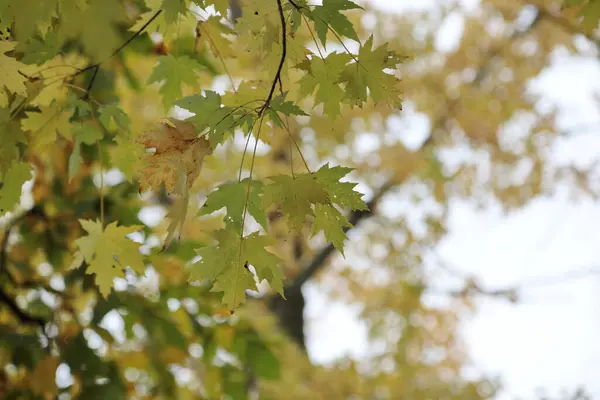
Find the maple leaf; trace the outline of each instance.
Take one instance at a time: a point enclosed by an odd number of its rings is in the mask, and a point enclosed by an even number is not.
[[[84,68],[89,61],[78,53],[70,53],[66,55],[59,55],[39,67],[35,66],[30,66],[25,70],[26,74],[40,78],[31,89],[29,96],[33,105],[42,106],[50,106],[53,102],[61,103],[73,95],[67,86],[63,84],[65,79],[72,75],[75,68]]]
[[[55,57],[60,51],[62,44],[63,44],[58,35],[54,32],[50,31],[42,38],[33,37],[23,46],[19,46],[19,50],[24,54],[20,62],[27,64],[37,64],[39,65]]]
[[[19,203],[23,184],[31,178],[31,166],[27,163],[21,162],[14,160],[11,165],[1,177],[0,184],[0,214],[11,210]]]
[[[339,181],[354,169],[340,166],[330,167],[328,163],[320,168],[314,175],[315,180],[321,184],[328,195],[331,202],[337,204],[342,207],[348,207],[354,210],[367,210],[368,206],[362,199],[362,194],[354,190],[356,183],[346,182]]]
[[[229,0],[191,0],[203,9],[205,9],[210,6],[213,6],[217,12],[219,12],[222,17],[227,17],[227,14],[230,7],[230,3]]]
[[[30,145],[35,148],[42,148],[55,142],[58,133],[69,140],[72,136],[72,129],[70,121],[69,121],[73,112],[55,102],[48,106],[40,106],[40,112],[25,112],[27,118],[23,119],[21,123],[23,130],[31,132]]]
[[[351,55],[344,53],[337,53],[335,52],[328,55],[325,59],[315,56],[309,61],[297,67],[309,71],[299,81],[301,93],[305,96],[310,95],[318,88],[315,99],[317,104],[324,104],[324,112],[332,118],[332,119],[340,115],[341,104],[346,96],[345,92],[340,85],[340,79],[347,63],[351,60]]]
[[[158,63],[152,72],[148,80],[148,83],[162,82],[159,91],[163,97],[163,103],[166,108],[170,108],[173,102],[182,96],[182,86],[185,84],[193,88],[198,88],[198,78],[197,73],[202,67],[198,62],[186,56],[175,57],[171,54],[159,57]]]
[[[162,2],[161,9],[163,9],[165,14],[165,22],[168,24],[172,24],[178,21],[179,14],[184,14],[188,11],[185,2],[182,0],[163,0]]]
[[[115,277],[124,277],[125,266],[131,267],[137,274],[143,274],[145,269],[143,258],[139,251],[140,244],[128,239],[127,235],[142,229],[142,226],[118,226],[116,221],[110,224],[104,229],[100,221],[93,221],[80,219],[79,221],[83,229],[87,232],[87,236],[81,237],[75,241],[81,255],[88,265],[87,274],[95,274],[95,281],[99,288],[101,294],[106,298],[110,293]]]
[[[210,16],[207,20],[198,22],[197,28],[198,38],[199,39],[207,42],[213,54],[220,58],[224,58],[233,57],[235,53],[231,47],[231,42],[225,35],[230,35],[235,34],[233,30],[220,22],[221,18],[220,16]]]
[[[284,101],[285,93],[272,99],[267,110],[269,117],[274,123],[280,127],[284,126],[283,122],[277,113],[281,113],[287,116],[295,115],[298,116],[308,116],[308,114],[306,113],[292,101]]]
[[[243,108],[222,107],[222,100],[220,95],[213,91],[204,91],[204,95],[198,94],[186,97],[175,102],[176,105],[195,114],[186,120],[192,122],[201,133],[206,131],[211,145],[214,149],[219,144],[223,142],[227,137],[233,133],[236,127],[241,125],[243,121]]]
[[[325,48],[327,39],[326,40],[327,33],[330,28],[336,32],[340,36],[344,36],[359,42],[358,37],[352,23],[348,19],[345,15],[341,14],[340,10],[361,9],[363,8],[348,0],[323,0],[322,5],[313,7],[312,10],[307,7],[302,9],[307,16],[314,21],[315,29],[320,40]]]
[[[399,85],[400,80],[393,75],[387,73],[384,69],[392,69],[407,59],[394,52],[387,49],[387,43],[373,50],[373,36],[370,36],[368,40],[360,47],[358,56],[358,62],[348,65],[343,74],[341,81],[348,83],[347,90],[350,99],[353,104],[360,105],[367,101],[367,88],[371,98],[376,102],[382,101],[391,106],[401,109],[401,101]]]
[[[100,62],[110,57],[112,53],[118,46],[121,40],[116,27],[122,15],[122,6],[118,0],[104,0],[102,1],[81,2],[79,1],[67,1],[61,2],[61,8],[60,31],[64,38],[75,38],[82,43],[87,54],[89,54],[93,62]]]
[[[248,178],[238,182],[228,182],[220,185],[216,190],[209,194],[206,201],[200,211],[200,215],[205,215],[221,209],[224,207],[228,210],[225,219],[226,225],[231,225],[233,229],[241,229],[243,218],[243,212],[246,202],[248,187]],[[251,183],[247,206],[249,212],[264,229],[267,229],[267,219],[265,211],[262,206],[261,196],[263,183],[254,179]]]
[[[351,227],[350,222],[333,206],[325,204],[315,204],[314,210],[315,218],[312,227],[312,234],[314,235],[323,229],[327,241],[331,242],[344,257],[344,241],[348,238],[343,228]]]
[[[329,204],[329,196],[322,183],[318,182],[313,173],[298,175],[294,177],[284,175],[268,177],[272,182],[264,187],[263,201],[266,207],[273,205],[278,205],[282,213],[287,217],[290,228],[296,231],[300,231],[307,216],[313,216],[312,205],[318,203]]]
[[[255,232],[241,239],[238,232],[228,229],[222,229],[213,233],[218,245],[201,248],[197,250],[197,254],[203,258],[193,265],[190,274],[190,280],[202,280],[206,279],[213,283],[212,292],[223,292],[223,302],[232,310],[244,301],[246,289],[256,290],[256,284],[253,275],[247,267],[251,265],[255,268],[259,280],[266,279],[273,289],[283,295],[283,276],[278,266],[281,261],[277,256],[264,248],[274,244],[274,239],[264,235],[260,235]]]
[[[0,41],[0,106],[4,106],[8,105],[8,98],[2,89],[6,88],[11,93],[15,93],[23,96],[27,96],[27,89],[25,85],[27,78],[19,73],[20,70],[26,66],[14,58],[4,55],[16,47],[16,42]]]
[[[116,136],[114,139],[116,145],[112,147],[110,155],[113,166],[114,165],[122,172],[127,180],[131,182],[134,180],[134,176],[136,172],[142,170],[144,167],[144,147],[129,137],[121,136]]]
[[[142,13],[137,21],[128,31],[137,32],[142,31],[142,35],[146,34],[150,35],[155,32],[159,32],[162,36],[165,42],[169,41],[180,32],[193,31],[197,21],[193,14],[187,11],[186,5],[181,5],[180,0],[146,0],[145,2],[149,11]],[[165,12],[163,3],[167,2],[168,12]],[[172,18],[176,19],[173,23],[168,21]],[[156,16],[159,11],[161,12]],[[141,29],[145,26],[145,29]],[[174,4],[169,4],[171,2]]]
[[[98,111],[99,115],[98,119],[107,131],[112,132],[120,131],[125,132],[129,132],[130,128],[130,120],[127,114],[121,109],[117,103],[113,103],[99,107]]]
[[[9,108],[0,108],[0,177],[9,169],[12,162],[18,158],[19,153],[17,147],[19,142],[25,143],[25,139],[18,120],[11,118],[11,114]]]
[[[17,3],[13,1],[4,1],[0,2],[0,14],[2,18],[10,21],[14,19],[15,32],[20,40],[25,41],[32,37],[38,29],[44,34],[49,28],[51,18],[56,16],[56,11],[58,0],[46,0],[42,2],[35,0],[22,0]]]
[[[155,149],[154,153],[147,155],[144,159],[147,165],[141,170],[140,190],[153,189],[159,189],[161,184],[165,184],[166,191],[178,193],[175,189],[182,173],[186,178],[187,187],[190,188],[200,173],[204,157],[212,153],[212,148],[207,140],[198,136],[193,124],[175,119],[170,119],[159,124],[157,130],[146,132],[140,135],[136,140],[140,144],[144,145],[146,149]]]
[[[94,144],[103,138],[103,133],[100,129],[94,122],[90,121],[86,121],[84,122],[77,122],[72,124],[72,133],[75,138],[79,141],[88,145]]]

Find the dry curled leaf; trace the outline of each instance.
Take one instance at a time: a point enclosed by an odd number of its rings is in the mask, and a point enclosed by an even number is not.
[[[185,174],[188,189],[190,188],[200,173],[204,157],[212,153],[212,149],[208,141],[203,137],[199,137],[193,124],[174,119],[169,119],[158,123],[158,129],[146,132],[139,136],[137,141],[148,149],[154,149],[154,152],[145,156],[146,165],[141,172],[140,185],[140,190],[158,189],[163,183],[168,193],[178,192],[178,176]]]

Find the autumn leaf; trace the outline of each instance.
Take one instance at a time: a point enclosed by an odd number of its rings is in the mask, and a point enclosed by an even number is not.
[[[100,221],[93,221],[80,219],[79,221],[83,229],[87,232],[87,236],[83,236],[75,241],[80,253],[88,265],[86,273],[95,275],[95,281],[99,288],[100,292],[105,298],[109,295],[113,285],[114,278],[119,277],[123,278],[126,266],[131,267],[137,274],[143,274],[145,269],[143,258],[139,251],[139,245],[126,237],[127,235],[142,229],[142,226],[118,226],[116,221],[110,224],[104,229]]]
[[[50,397],[56,393],[57,387],[55,377],[56,379],[56,371],[60,362],[55,356],[47,355],[37,362],[31,378],[31,386],[34,393],[40,396]]]
[[[220,22],[221,17],[217,16],[211,16],[204,21],[200,21],[197,26],[198,40],[206,42],[215,56],[222,59],[234,56],[233,50],[231,47],[231,41],[224,35],[230,35],[235,34],[233,30]]]
[[[49,146],[55,142],[58,134],[68,139],[72,138],[72,127],[70,122],[71,112],[61,105],[55,102],[49,106],[40,106],[40,112],[26,112],[27,118],[22,120],[22,130],[30,132],[30,146],[40,149]]]
[[[22,96],[27,96],[27,90],[25,84],[27,78],[19,72],[19,71],[26,66],[14,58],[6,55],[6,53],[12,51],[16,46],[16,42],[0,41],[0,106],[3,107],[8,104],[8,98],[3,89],[5,89],[12,94],[16,93]]]
[[[370,36],[368,40],[360,47],[357,62],[349,64],[344,71],[342,75],[341,82],[348,82],[347,91],[351,104],[360,106],[367,101],[367,92],[375,103],[381,102],[396,108],[401,109],[401,92],[399,86],[400,80],[390,73],[386,72],[387,69],[394,69],[399,64],[407,59],[398,54],[387,49],[387,44],[383,44],[376,49],[372,49],[373,45],[373,36]]]
[[[158,190],[163,183],[168,192],[175,192],[180,173],[186,174],[187,182],[187,187],[190,188],[200,173],[204,157],[212,153],[212,149],[207,140],[198,136],[193,124],[173,119],[158,123],[158,129],[144,133],[137,138],[137,142],[144,145],[146,149],[154,149],[154,153],[148,154],[144,159],[146,166],[141,170],[140,190],[152,189]]]

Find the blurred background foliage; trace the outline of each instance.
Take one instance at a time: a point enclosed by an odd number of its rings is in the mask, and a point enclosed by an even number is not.
[[[116,291],[104,300],[83,268],[69,269],[75,240],[81,234],[78,218],[97,219],[100,213],[99,168],[97,147],[82,145],[83,166],[69,180],[69,145],[56,145],[29,156],[37,171],[20,211],[4,219],[0,257],[0,394],[3,399],[71,398],[94,399],[375,399],[487,399],[503,391],[501,379],[492,376],[466,377],[468,343],[462,342],[457,328],[476,308],[473,295],[499,296],[518,302],[518,290],[487,292],[472,278],[465,275],[463,289],[445,293],[445,306],[433,306],[424,300],[432,273],[447,273],[447,266],[439,264],[439,271],[425,270],[424,260],[446,233],[446,212],[451,201],[459,197],[483,204],[493,197],[507,209],[518,209],[536,197],[553,191],[558,183],[569,183],[574,195],[597,196],[589,170],[549,164],[546,150],[568,132],[557,130],[555,110],[539,107],[538,99],[527,90],[528,83],[547,67],[557,47],[574,54],[584,51],[575,39],[583,37],[595,47],[596,1],[571,2],[566,10],[561,2],[546,0],[483,0],[466,16],[462,37],[453,51],[440,54],[434,43],[439,23],[461,7],[453,1],[441,2],[436,13],[386,13],[364,0],[365,12],[348,12],[362,41],[370,35],[410,58],[396,73],[402,80],[403,108],[426,117],[427,135],[408,142],[412,130],[399,109],[369,104],[360,109],[345,109],[345,117],[331,121],[323,116],[288,121],[311,167],[327,161],[357,167],[353,176],[370,202],[371,212],[349,216],[358,226],[352,231],[345,258],[337,257],[323,239],[277,231],[288,285],[285,302],[265,289],[232,316],[206,286],[188,284],[186,266],[195,255],[193,249],[208,242],[223,221],[216,215],[188,218],[179,241],[159,254],[171,200],[165,195],[138,195],[135,179],[135,145],[107,137],[101,153],[103,165],[117,167],[105,173],[103,195],[105,221],[144,225],[143,233],[136,236],[149,260],[145,277],[132,274],[116,283]],[[176,32],[164,32],[165,43],[145,33],[99,70],[92,99],[103,104],[116,99],[130,117],[132,134],[141,133],[165,115],[157,85],[145,84],[160,54],[188,55],[206,67],[197,77],[200,88],[223,88],[229,75],[246,80],[254,76],[252,54],[239,54],[239,62],[225,68],[206,42],[196,40],[195,21]],[[359,306],[374,350],[363,359],[342,358],[326,366],[312,364],[306,353],[303,285],[310,281],[329,289],[331,298]],[[119,12],[81,15],[87,33],[64,42],[61,54],[43,61],[57,65],[44,78],[60,77],[62,64],[84,66],[83,56],[95,58],[126,40],[139,17],[158,2],[123,1]],[[207,193],[219,183],[237,176],[244,146],[236,138],[207,160],[193,190],[199,194],[188,215],[195,216]],[[290,158],[290,136],[275,130],[264,135],[266,145],[257,157],[256,171],[260,177],[289,171],[290,162],[300,170],[302,160]],[[406,214],[402,208],[403,201],[429,209],[421,219]],[[562,399],[586,399],[585,392],[566,393]],[[462,149],[462,160],[450,159],[448,151]],[[34,35],[36,24],[20,28],[23,35]],[[297,34],[311,42],[310,32],[300,29]],[[85,87],[91,77],[81,76],[78,85]],[[580,25],[578,15],[583,11],[586,23]],[[193,94],[198,89],[186,88],[183,95]],[[67,95],[59,90],[50,96]]]

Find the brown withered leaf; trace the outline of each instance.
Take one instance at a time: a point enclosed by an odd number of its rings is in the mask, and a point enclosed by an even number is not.
[[[212,153],[212,149],[208,141],[203,137],[198,137],[194,124],[170,118],[159,123],[156,130],[145,132],[137,138],[138,143],[144,145],[146,149],[154,149],[154,152],[145,156],[146,166],[141,170],[140,185],[140,191],[151,189],[158,190],[163,183],[168,193],[178,193],[178,177],[185,174],[188,189],[190,188],[200,173],[204,157]]]

